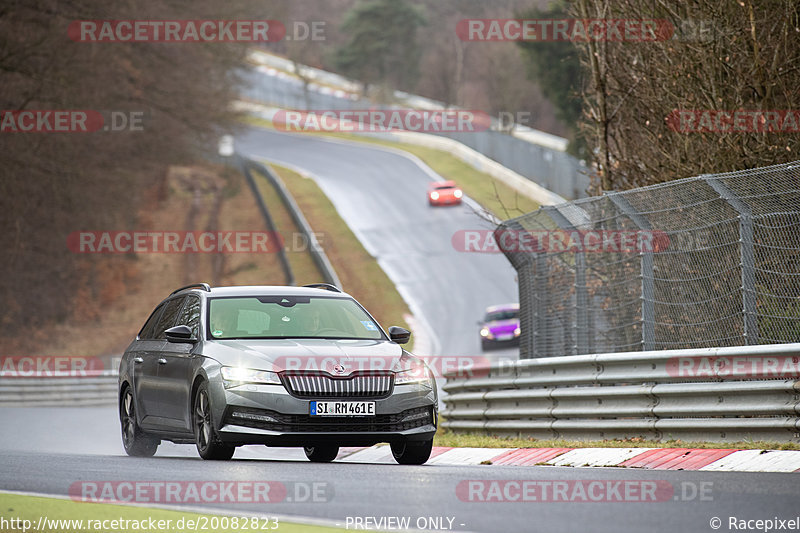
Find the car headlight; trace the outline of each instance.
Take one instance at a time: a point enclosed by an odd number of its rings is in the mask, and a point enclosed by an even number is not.
[[[438,200],[439,198],[439,193],[435,191],[430,193],[430,198],[433,200]]]
[[[426,364],[418,359],[412,361],[412,367],[403,370],[395,372],[395,385],[419,383],[423,383],[427,382],[433,386],[433,376]]]
[[[268,371],[237,367],[221,367],[221,373],[225,387],[228,388],[239,385],[243,383],[268,384],[273,384],[280,385],[281,381],[277,373]]]
[[[482,337],[491,339],[493,336],[490,331],[488,327],[483,327],[480,331],[481,338]]]
[[[456,189],[453,194],[455,198],[461,198],[463,194],[463,193],[460,189]]]
[[[519,326],[517,327],[516,327],[514,331],[514,335],[515,337],[520,335],[521,334],[521,330]]]

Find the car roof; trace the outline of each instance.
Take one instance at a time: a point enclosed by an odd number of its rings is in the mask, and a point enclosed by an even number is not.
[[[511,304],[503,304],[492,306],[486,308],[486,312],[489,313],[498,311],[513,310],[519,310],[519,303],[513,303]]]
[[[435,188],[442,188],[446,187],[451,188],[456,187],[456,185],[455,181],[449,180],[445,181],[442,181],[432,182],[430,186],[430,187]]]
[[[334,291],[320,288],[315,288],[291,286],[279,286],[255,285],[253,286],[234,286],[212,287],[207,291],[201,288],[192,288],[181,292],[185,293],[189,291],[200,294],[204,294],[208,297],[254,296],[278,295],[285,296],[321,296],[350,297],[348,293]]]

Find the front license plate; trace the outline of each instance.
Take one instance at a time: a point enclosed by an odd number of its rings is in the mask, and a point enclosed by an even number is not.
[[[500,341],[509,340],[513,338],[513,335],[511,334],[505,334],[501,335],[498,335],[497,338]]]
[[[310,401],[310,415],[315,416],[375,416],[375,402],[334,401]]]

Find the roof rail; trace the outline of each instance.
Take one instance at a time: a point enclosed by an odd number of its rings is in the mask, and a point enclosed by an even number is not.
[[[191,284],[180,288],[173,291],[170,296],[175,294],[184,290],[191,289],[195,288],[202,289],[207,292],[210,292],[211,290],[210,286],[206,283],[194,283],[196,284]]]
[[[333,292],[342,293],[341,289],[340,289],[334,285],[326,283],[315,283],[303,285],[303,287],[310,288],[316,288],[328,290]]]

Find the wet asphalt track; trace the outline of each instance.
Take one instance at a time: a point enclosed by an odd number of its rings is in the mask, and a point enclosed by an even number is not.
[[[799,513],[800,485],[796,474],[774,474],[653,471],[613,468],[585,468],[422,465],[418,467],[336,462],[324,465],[310,464],[297,449],[240,448],[230,463],[201,462],[192,446],[163,444],[155,458],[141,459],[125,457],[120,441],[118,423],[114,407],[93,408],[0,408],[0,488],[66,496],[77,481],[113,481],[260,480],[281,482],[291,488],[325,483],[325,501],[282,501],[263,504],[207,504],[242,512],[257,512],[328,519],[346,526],[348,517],[410,517],[412,525],[421,517],[443,517],[455,530],[497,532],[630,532],[653,531],[698,532],[714,531],[709,524],[713,516],[723,519],[722,531],[728,531],[728,516],[747,519],[792,518]],[[430,210],[424,198],[429,176],[405,158],[379,150],[254,129],[238,140],[238,149],[244,154],[272,159],[311,171],[339,211],[400,288],[418,314],[424,317],[436,339],[432,351],[438,354],[480,354],[476,323],[486,305],[517,300],[513,269],[499,255],[463,254],[453,249],[450,239],[457,230],[491,227],[466,206]],[[676,490],[675,496],[654,503],[562,502],[492,503],[464,501],[455,491],[460,481],[489,480],[586,481],[663,480]],[[707,500],[680,495],[691,495],[703,482]],[[514,349],[492,353],[513,356]]]

